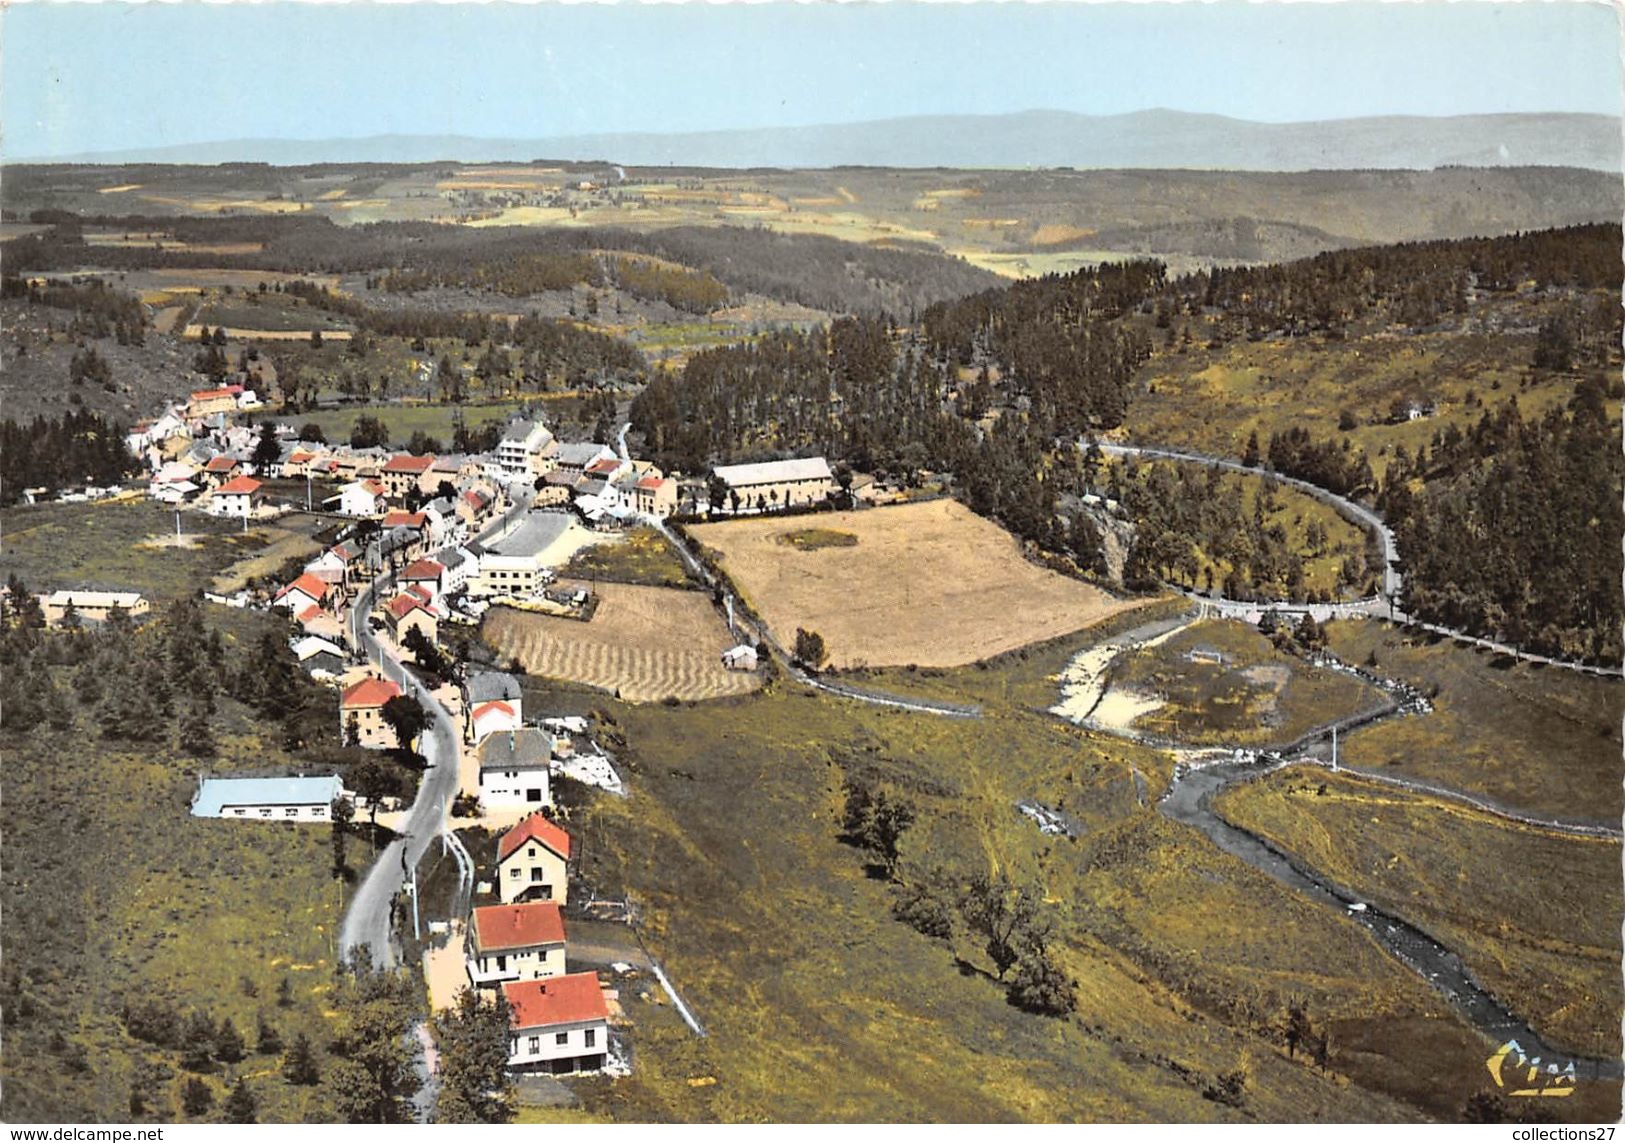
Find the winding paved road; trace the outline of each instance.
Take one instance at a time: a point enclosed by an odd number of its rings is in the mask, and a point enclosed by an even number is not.
[[[1396,604],[1402,581],[1398,569],[1399,555],[1393,531],[1375,510],[1312,483],[1226,458],[1151,445],[1120,444],[1102,441],[1096,443],[1105,455],[1181,461],[1238,473],[1269,477],[1326,503],[1352,522],[1378,537],[1382,550],[1384,566],[1381,596],[1347,603],[1277,605],[1184,593],[1225,617],[1235,618],[1275,606],[1296,611],[1308,610],[1319,622],[1332,618],[1380,618],[1409,625],[1523,661],[1604,677],[1625,677],[1625,668],[1603,667],[1540,655],[1457,629],[1422,621],[1401,611]]]
[[[399,898],[402,908],[411,908],[409,899],[401,895],[408,869],[415,866],[444,827],[446,810],[458,786],[460,735],[456,719],[367,629],[366,619],[377,591],[390,577],[382,572],[354,601],[349,618],[351,645],[366,659],[377,662],[385,676],[402,684],[403,692],[418,699],[432,719],[419,744],[427,765],[400,838],[390,843],[374,862],[352,897],[340,927],[339,956],[349,958],[360,945],[369,945],[375,965],[392,968],[397,962],[392,923],[393,903]],[[521,497],[498,520],[479,534],[482,539],[501,532],[528,508],[530,497]]]

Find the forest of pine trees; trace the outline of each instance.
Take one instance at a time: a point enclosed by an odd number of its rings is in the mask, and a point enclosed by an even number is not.
[[[57,418],[38,417],[24,425],[8,419],[0,423],[0,503],[15,504],[26,488],[43,487],[53,491],[87,483],[105,485],[119,482],[139,469],[138,462],[126,451],[124,428],[90,412],[70,411]]]
[[[1601,385],[1582,381],[1567,408],[1554,408],[1539,420],[1524,420],[1514,400],[1486,413],[1468,433],[1447,428],[1415,457],[1398,458],[1388,471],[1378,504],[1394,529],[1404,563],[1403,608],[1427,620],[1500,637],[1517,646],[1548,655],[1616,662],[1621,659],[1620,538],[1625,532],[1620,490],[1625,478],[1617,425],[1611,424]]]

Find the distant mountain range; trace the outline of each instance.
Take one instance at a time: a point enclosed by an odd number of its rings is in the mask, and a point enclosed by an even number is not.
[[[1065,167],[1088,169],[1203,169],[1257,171],[1376,169],[1430,169],[1445,166],[1558,166],[1620,171],[1622,162],[1621,120],[1612,116],[1566,113],[1524,113],[1446,117],[1392,116],[1276,124],[1168,110],[1151,110],[1120,115],[1094,116],[1056,111],[898,118],[837,125],[729,130],[674,134],[606,134],[517,139],[395,135],[328,140],[240,140],[191,144],[20,162],[212,164],[247,161],[286,165],[374,162],[581,160],[614,162],[634,166],[825,168],[835,166],[990,168]]]

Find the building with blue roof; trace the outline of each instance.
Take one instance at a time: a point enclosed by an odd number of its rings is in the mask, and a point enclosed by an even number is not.
[[[332,803],[341,796],[348,796],[338,775],[304,777],[202,778],[192,802],[191,814],[198,817],[298,822],[330,822]]]

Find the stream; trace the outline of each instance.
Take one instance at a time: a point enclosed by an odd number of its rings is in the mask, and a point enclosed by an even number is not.
[[[1172,781],[1157,808],[1167,818],[1199,830],[1225,852],[1366,929],[1380,946],[1438,990],[1471,1024],[1500,1045],[1514,1040],[1528,1057],[1562,1069],[1572,1064],[1576,1078],[1620,1078],[1625,1072],[1620,1059],[1603,1060],[1574,1057],[1551,1048],[1538,1034],[1475,981],[1457,954],[1415,926],[1322,879],[1264,839],[1225,820],[1213,807],[1214,798],[1233,783],[1250,780],[1278,768],[1308,760],[1309,751],[1322,734],[1291,745],[1285,753],[1217,748],[1174,748],[1187,757],[1176,765]],[[1408,716],[1426,716],[1432,706],[1405,683],[1368,676],[1395,700],[1379,714],[1358,716],[1338,724],[1339,731]],[[1164,633],[1154,629],[1114,640],[1120,653],[1134,643],[1133,635]],[[1335,663],[1336,668],[1366,677],[1370,673]],[[1103,678],[1095,682],[1103,693],[1106,684]]]
[[[1619,1078],[1622,1074],[1621,1061],[1572,1058],[1549,1047],[1533,1029],[1477,984],[1456,954],[1418,928],[1371,905],[1356,909],[1358,898],[1300,868],[1290,857],[1259,837],[1226,821],[1212,807],[1213,798],[1233,782],[1247,780],[1287,763],[1267,756],[1195,765],[1181,763],[1158,808],[1167,818],[1196,828],[1226,852],[1328,908],[1334,908],[1365,929],[1390,954],[1416,972],[1450,1001],[1472,1024],[1499,1045],[1513,1039],[1529,1057],[1563,1066],[1572,1060],[1578,1078]]]

